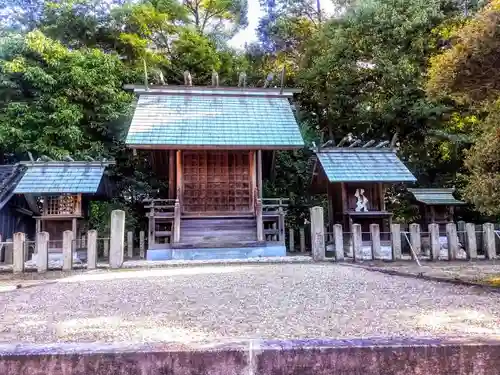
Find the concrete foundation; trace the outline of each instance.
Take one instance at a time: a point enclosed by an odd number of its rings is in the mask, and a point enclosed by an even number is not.
[[[149,249],[147,252],[147,260],[206,260],[229,259],[242,259],[258,257],[277,257],[286,256],[286,246],[283,244],[270,245],[257,247],[229,248],[214,248],[192,249]]]
[[[0,374],[33,375],[37,374],[52,375],[111,375],[134,374],[163,375],[167,374],[253,375],[382,375],[411,374],[454,375],[497,375],[500,367],[500,341],[473,342],[459,339],[367,339],[321,340],[308,339],[291,341],[255,340],[243,340],[235,342],[221,342],[197,344],[172,344],[116,345],[82,344],[52,345],[0,345]]]

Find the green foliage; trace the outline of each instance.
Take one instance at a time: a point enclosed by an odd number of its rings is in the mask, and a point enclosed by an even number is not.
[[[79,158],[85,155],[105,155],[108,148],[124,131],[124,117],[129,113],[132,96],[122,90],[122,86],[130,77],[127,70],[116,56],[104,53],[98,49],[80,50],[69,50],[60,43],[47,38],[39,31],[26,34],[22,39],[18,35],[14,41],[2,39],[0,46],[0,72],[2,79],[0,90],[3,100],[0,112],[0,143],[3,149],[18,153],[30,151],[36,154],[43,154],[58,158],[69,154]]]

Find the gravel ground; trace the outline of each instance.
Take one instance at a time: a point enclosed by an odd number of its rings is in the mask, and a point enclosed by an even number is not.
[[[141,270],[96,271],[77,274],[32,287],[0,292],[0,342],[69,342],[73,341],[128,342],[176,341],[181,342],[249,338],[323,338],[391,336],[463,336],[500,337],[500,294],[486,292],[473,288],[388,275],[343,265],[327,264],[280,264],[199,266]]]

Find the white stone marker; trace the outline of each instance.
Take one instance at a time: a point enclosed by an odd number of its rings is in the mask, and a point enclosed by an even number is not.
[[[435,223],[433,223],[428,225],[429,234],[430,238],[430,254],[431,260],[438,260],[439,258],[441,246],[439,235],[439,225]]]
[[[371,225],[370,223],[371,246],[372,260],[378,259],[382,258],[381,251],[380,229],[379,224],[372,223]]]
[[[67,230],[63,232],[63,271],[68,271],[72,270],[73,256],[73,251],[72,247],[73,243],[73,231],[69,230]]]
[[[87,234],[87,269],[96,269],[97,267],[97,231],[95,230],[89,230]]]
[[[318,206],[310,208],[311,224],[311,240],[312,256],[313,260],[318,261],[322,261],[326,259],[326,251],[324,233],[324,229],[323,208]]]
[[[341,224],[335,224],[333,228],[334,232],[335,257],[337,261],[341,261],[344,260],[344,252],[343,233],[343,229]]]
[[[391,234],[392,256],[392,260],[400,260],[402,255],[401,231],[401,226],[397,223],[393,223],[395,224],[391,224]]]
[[[14,233],[13,244],[13,273],[22,273],[24,270],[24,261],[25,263],[24,256],[25,234],[20,232]]]
[[[123,265],[124,257],[124,247],[125,225],[125,212],[121,210],[113,210],[111,214],[110,246],[109,261],[110,267],[113,269],[119,268]]]
[[[466,223],[465,227],[466,235],[466,247],[468,259],[473,260],[477,259],[477,243],[475,225],[474,223]]]
[[[37,271],[42,274],[48,270],[48,251],[49,233],[45,232],[37,232],[36,235],[36,257]]]

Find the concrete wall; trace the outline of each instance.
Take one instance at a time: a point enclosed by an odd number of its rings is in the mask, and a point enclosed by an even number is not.
[[[498,375],[500,367],[500,341],[484,342],[455,339],[386,340],[380,339],[355,339],[347,340],[262,341],[258,340],[198,345],[178,344],[165,344],[134,346],[79,344],[54,346],[0,345],[0,374],[33,375],[207,375],[382,375],[404,375],[421,374],[444,375]]]

